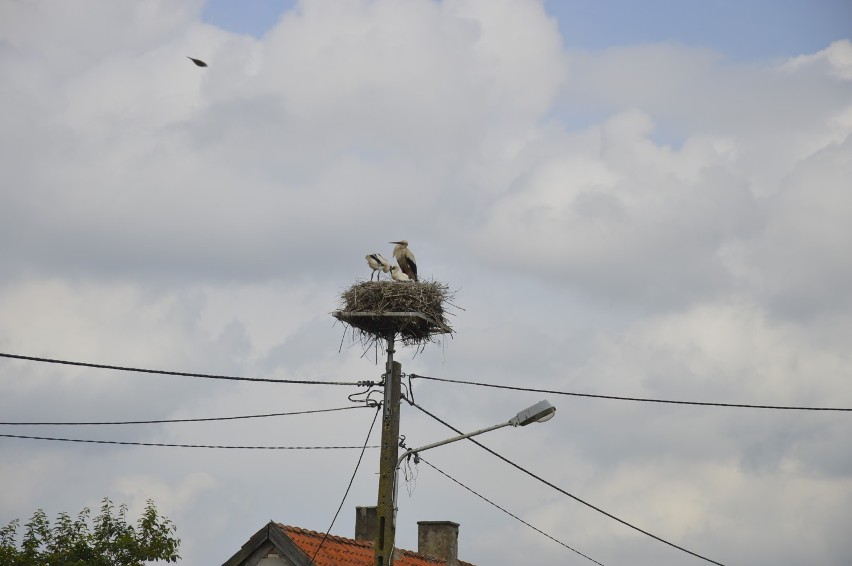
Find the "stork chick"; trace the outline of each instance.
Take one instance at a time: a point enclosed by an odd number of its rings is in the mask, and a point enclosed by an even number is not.
[[[408,242],[404,240],[389,243],[396,244],[393,250],[393,255],[403,273],[410,279],[416,281],[418,281],[416,260],[414,255],[408,247]]]
[[[411,281],[407,274],[402,271],[399,266],[395,265],[391,267],[391,277],[396,281],[404,282]]]
[[[390,262],[379,253],[373,253],[365,256],[367,263],[372,270],[371,277],[371,282],[373,279],[373,275],[375,275],[379,281],[381,273],[388,273],[390,270]]]

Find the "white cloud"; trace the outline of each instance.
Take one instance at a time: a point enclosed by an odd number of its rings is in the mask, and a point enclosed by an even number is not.
[[[779,192],[766,203],[767,222],[765,231],[743,251],[741,268],[747,279],[754,281],[756,289],[781,310],[805,316],[841,311],[848,312],[852,297],[849,290],[852,283],[852,270],[844,259],[852,243],[852,231],[847,220],[852,203],[847,181],[852,173],[852,164],[848,158],[852,145],[852,139],[848,135],[843,142],[829,145],[798,163],[795,170],[782,182]]]
[[[786,63],[784,67],[793,73],[809,66],[817,66],[823,64],[827,66],[831,75],[843,80],[852,80],[852,42],[848,39],[836,41],[823,50],[811,55],[801,55],[793,58]]]
[[[719,258],[723,245],[747,236],[754,231],[761,218],[747,183],[732,174],[724,145],[721,156],[708,139],[690,140],[679,150],[658,146],[647,137],[653,125],[645,113],[629,112],[615,116],[594,130],[564,135],[554,142],[569,148],[559,155],[538,160],[524,176],[518,178],[513,190],[493,202],[483,227],[475,236],[477,249],[499,264],[546,272],[554,282],[633,300],[663,303],[680,301],[685,290],[689,300],[725,285],[726,276]]]
[[[217,483],[209,473],[197,472],[185,477],[180,484],[175,486],[165,483],[158,477],[146,475],[128,475],[117,478],[114,482],[113,489],[127,498],[128,507],[138,514],[143,510],[148,499],[162,502],[159,511],[168,516],[172,515],[195,503],[200,495],[217,487]]]

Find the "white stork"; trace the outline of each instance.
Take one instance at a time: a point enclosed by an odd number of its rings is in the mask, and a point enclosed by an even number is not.
[[[385,257],[378,253],[374,253],[365,256],[367,263],[372,270],[371,277],[371,282],[373,278],[373,275],[378,272],[377,279],[378,280],[382,272],[387,273],[390,271],[390,264]]]
[[[392,242],[389,243],[396,244],[393,250],[393,256],[396,260],[401,270],[406,274],[410,280],[418,281],[416,260],[414,255],[408,247],[408,243],[405,239],[400,241]]]
[[[395,281],[404,282],[411,281],[407,274],[402,271],[399,266],[395,265],[391,267],[391,276]]]

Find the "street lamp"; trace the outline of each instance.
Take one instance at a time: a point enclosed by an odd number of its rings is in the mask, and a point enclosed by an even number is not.
[[[555,416],[556,408],[545,400],[543,400],[520,412],[512,419],[508,422],[513,426],[525,426],[534,422],[546,422]]]
[[[400,466],[405,459],[424,451],[508,426],[525,426],[532,423],[549,421],[555,414],[556,408],[547,401],[543,400],[519,412],[513,417],[505,422],[485,428],[419,447],[407,450],[397,461],[395,469],[393,498],[394,520],[394,532],[395,530],[395,517],[397,509],[398,474]],[[392,566],[393,556],[392,549],[389,566]],[[389,548],[393,549],[393,541],[391,539]]]

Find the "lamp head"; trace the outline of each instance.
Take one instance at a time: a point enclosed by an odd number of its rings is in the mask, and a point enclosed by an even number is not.
[[[534,422],[544,422],[551,419],[554,415],[556,411],[555,407],[551,405],[548,401],[543,400],[521,411],[508,422],[513,426],[525,426]]]

